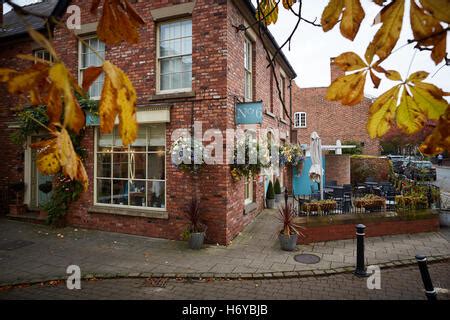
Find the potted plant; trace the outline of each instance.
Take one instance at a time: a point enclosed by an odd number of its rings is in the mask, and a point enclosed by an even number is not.
[[[303,228],[295,223],[295,216],[292,204],[287,204],[279,208],[279,214],[278,219],[283,223],[283,228],[279,234],[279,238],[281,249],[287,251],[291,251],[295,250],[297,244],[298,236],[300,235],[305,236],[298,230]]]
[[[275,182],[274,187],[275,197],[276,203],[280,203],[283,199],[283,196],[279,179],[277,178]]]
[[[273,185],[272,181],[270,181],[268,187],[266,198],[267,202],[267,208],[271,209],[275,209],[275,194]]]
[[[25,213],[26,209],[25,205],[20,203],[20,200],[23,196],[23,194],[25,190],[25,183],[21,181],[19,182],[11,183],[9,186],[10,189],[13,190],[16,196],[16,203],[14,204],[10,204],[9,207],[9,211],[11,215],[21,215]]]
[[[207,226],[201,221],[200,204],[198,199],[194,198],[191,202],[187,209],[186,216],[190,224],[188,228],[183,235],[183,238],[187,239],[190,248],[196,250],[201,249],[204,243],[204,238],[205,240]]]

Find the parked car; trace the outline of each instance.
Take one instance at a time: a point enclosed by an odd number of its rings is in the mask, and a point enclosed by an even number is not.
[[[389,159],[391,160],[393,167],[394,172],[398,174],[403,174],[405,161],[406,158],[404,156],[398,155],[389,155],[388,158]]]
[[[413,180],[424,181],[431,181],[429,180],[436,181],[436,170],[430,161],[409,161],[404,169],[404,174],[409,178]]]

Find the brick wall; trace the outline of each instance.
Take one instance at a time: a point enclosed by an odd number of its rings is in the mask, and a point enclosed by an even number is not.
[[[307,128],[300,128],[296,130],[299,143],[309,143],[311,132],[316,131],[322,139],[322,144],[334,145],[338,139],[342,142],[351,140],[354,141],[359,141],[364,143],[364,154],[377,155],[380,153],[380,145],[378,140],[371,140],[367,132],[366,127],[368,119],[368,111],[372,101],[366,97],[360,104],[351,107],[342,105],[338,102],[327,101],[326,97],[327,87],[303,88],[293,85],[293,112],[306,112],[307,116]],[[334,79],[343,74],[335,65],[331,64],[331,78]]]
[[[106,58],[126,72],[136,88],[138,96],[138,107],[159,103],[168,103],[171,107],[171,122],[166,125],[167,150],[171,149],[171,133],[178,128],[188,128],[194,120],[203,122],[203,132],[213,127],[224,132],[228,128],[235,128],[235,102],[242,99],[244,88],[243,33],[237,33],[233,26],[245,22],[242,14],[232,1],[218,0],[197,0],[192,14],[193,28],[193,78],[192,87],[195,97],[149,101],[156,93],[156,25],[151,18],[151,10],[188,1],[172,0],[138,1],[133,5],[147,23],[140,30],[140,43],[135,45],[125,44],[114,46],[106,46]],[[87,127],[83,145],[88,151],[86,167],[90,180],[89,190],[82,195],[81,199],[72,205],[67,216],[68,223],[74,226],[173,239],[179,239],[187,224],[184,213],[195,191],[199,195],[203,214],[208,226],[207,242],[227,244],[264,208],[264,178],[254,177],[256,210],[244,215],[244,181],[233,182],[228,166],[222,165],[207,167],[200,174],[197,179],[176,169],[168,156],[166,161],[167,191],[166,204],[168,219],[152,219],[94,212],[94,144],[95,130]],[[0,102],[0,134],[4,142],[1,148],[4,166],[0,167],[0,185],[6,185],[8,181],[23,178],[23,172],[15,173],[14,166],[23,164],[23,160],[17,153],[23,154],[21,148],[12,145],[8,137],[14,131],[8,128],[8,123],[13,117],[12,107],[17,101],[6,92],[5,85],[0,85],[0,92],[3,98]],[[264,100],[265,108],[270,108],[270,70],[266,68],[267,62],[261,42],[255,38],[254,49],[254,100]],[[76,78],[78,67],[78,45],[76,39],[64,30],[57,27],[54,34],[55,46],[62,59]],[[32,54],[31,44],[28,39],[22,42],[0,44],[0,67],[11,67],[19,69],[24,66],[24,62],[15,58],[16,53]],[[262,127],[289,131],[289,124],[280,121],[281,105],[275,90],[272,106],[274,116],[265,115]],[[75,0],[71,3],[81,7],[82,25],[94,22],[100,18],[89,13],[90,2]],[[286,87],[286,101],[289,102],[289,92]],[[286,186],[292,185],[286,176]],[[278,65],[276,71],[281,72]]]
[[[351,180],[350,177],[350,155],[340,155],[328,154],[326,156],[325,165],[326,179],[327,181],[336,180],[338,185],[349,184]]]
[[[439,218],[435,216],[425,219],[398,221],[384,221],[363,223],[366,227],[366,237],[375,237],[400,234],[410,234],[426,232],[435,232],[439,230]],[[305,235],[304,239],[299,237],[298,243],[301,244],[348,239],[352,239],[355,238],[355,224],[334,224],[308,227],[301,232]]]

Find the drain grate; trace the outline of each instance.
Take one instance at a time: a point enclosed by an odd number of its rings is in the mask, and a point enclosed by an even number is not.
[[[147,287],[154,287],[165,288],[168,281],[168,279],[166,278],[148,278],[150,279],[146,279],[145,282],[144,286]]]
[[[320,257],[316,255],[310,254],[299,254],[294,257],[294,260],[297,262],[305,264],[316,264],[320,262]]]
[[[0,242],[0,250],[10,251],[19,249],[34,244],[34,242],[22,240],[14,240],[16,241]]]

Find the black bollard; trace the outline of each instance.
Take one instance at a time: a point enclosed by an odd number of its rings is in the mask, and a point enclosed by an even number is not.
[[[421,255],[416,255],[416,259],[418,263],[422,279],[425,289],[426,296],[429,301],[437,301],[437,293],[432,283],[427,264],[427,259],[425,256]]]
[[[355,272],[354,272],[356,276],[362,277],[366,277],[367,275],[365,267],[364,246],[364,242],[365,230],[366,226],[362,224],[358,224],[356,227],[357,247],[356,268]]]
[[[286,194],[284,194],[285,200],[285,206],[287,209],[288,205],[288,197],[289,197],[287,188],[286,188],[284,193]]]

